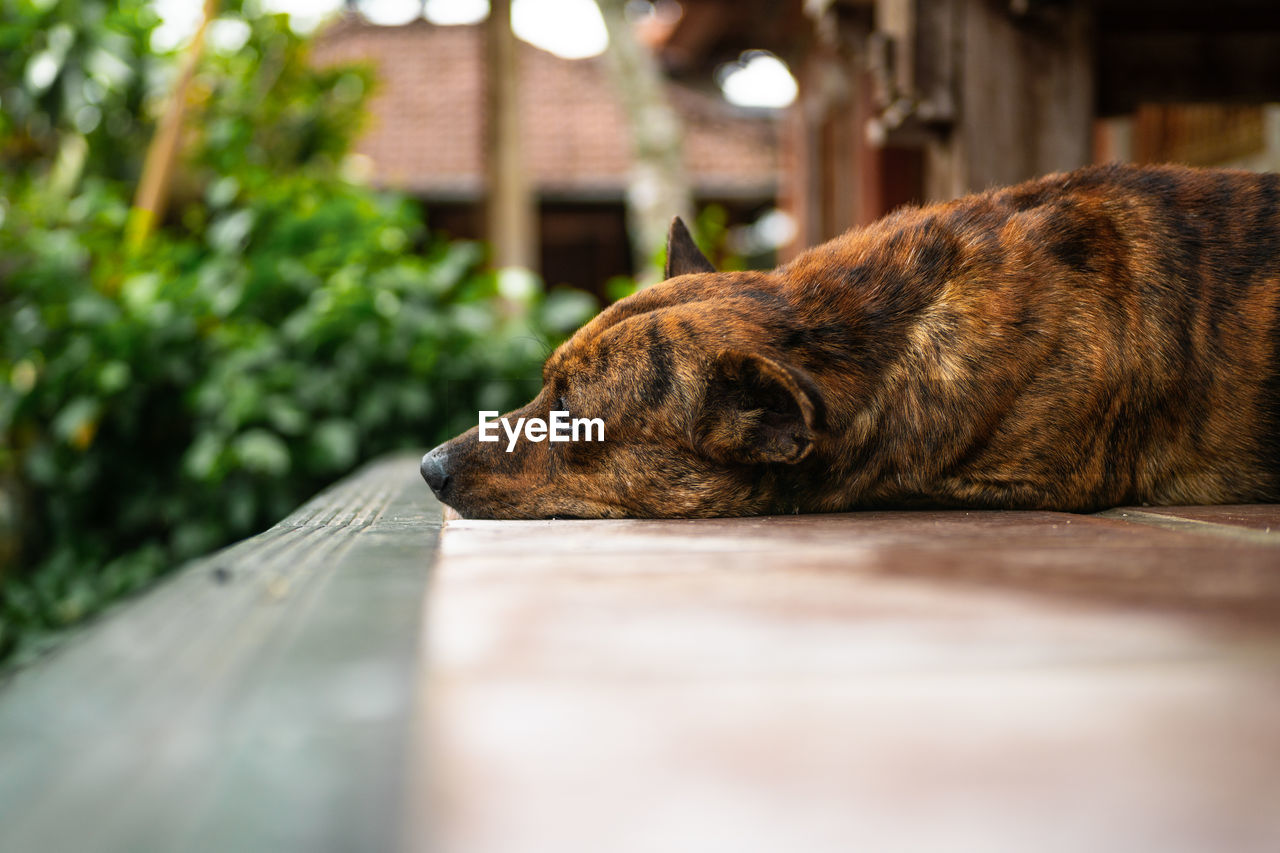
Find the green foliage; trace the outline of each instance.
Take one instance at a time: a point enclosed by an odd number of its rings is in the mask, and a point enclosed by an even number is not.
[[[87,156],[92,173],[128,179],[136,163],[132,153],[145,147],[148,129],[142,114],[144,100],[162,76],[165,64],[149,53],[150,35],[158,21],[148,0],[122,0],[112,3],[87,0],[0,0],[0,167],[12,170],[62,158],[64,168],[77,170],[80,163],[66,163]]]
[[[746,268],[743,258],[731,249],[729,237],[729,216],[723,205],[711,204],[698,211],[693,229],[694,240],[718,271],[739,271]]]
[[[731,245],[728,213],[720,204],[710,204],[699,210],[693,223],[688,223],[696,245],[718,271],[738,271],[748,268],[745,259],[733,250]],[[604,293],[610,303],[626,298],[639,290],[642,284],[630,276],[614,276],[605,282]],[[661,246],[652,255],[651,266],[660,272],[666,267],[666,246]]]
[[[333,172],[366,122],[364,104],[375,83],[371,68],[349,65],[320,69],[308,64],[308,43],[289,29],[286,15],[265,15],[250,19],[247,45],[232,54],[210,54],[195,82],[191,125],[201,130],[193,161],[206,169],[206,176],[253,173],[262,178],[282,170],[317,169]]]
[[[59,139],[0,176],[0,368],[0,659],[16,648],[32,654],[46,633],[70,625],[184,560],[263,528],[366,458],[396,447],[426,447],[473,424],[477,409],[510,409],[537,388],[538,365],[558,336],[580,324],[595,306],[575,291],[543,292],[540,282],[483,272],[481,245],[432,239],[412,202],[343,180],[341,165],[372,81],[361,69],[312,70],[305,63],[305,45],[277,18],[256,18],[243,52],[210,59],[196,103],[183,187],[168,224],[139,254],[126,253],[121,241],[132,187],[94,153],[80,183],[69,191],[37,179],[58,157]],[[34,111],[0,135],[0,149],[8,151],[36,120]],[[67,127],[56,103],[36,106],[65,139],[84,129]],[[108,4],[54,4],[58,8],[106,8]]]

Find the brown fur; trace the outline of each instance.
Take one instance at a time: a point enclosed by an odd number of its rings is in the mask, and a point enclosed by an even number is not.
[[[429,453],[440,497],[469,517],[720,516],[919,505],[1085,511],[1120,504],[1198,504],[1280,500],[1280,176],[1227,171],[1109,166],[1089,168],[932,206],[904,209],[803,254],[772,272],[715,273],[679,227],[673,227],[670,279],[613,305],[587,324],[545,362],[543,392],[513,416],[545,416],[562,401],[573,415],[605,418],[605,443],[559,443],[479,444],[474,429]]]

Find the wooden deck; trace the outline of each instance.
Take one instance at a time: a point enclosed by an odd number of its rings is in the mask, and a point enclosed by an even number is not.
[[[415,458],[397,458],[366,468],[263,535],[193,565],[93,626],[0,688],[0,851],[373,851],[399,849],[467,853],[698,851],[1274,851],[1280,848],[1280,507],[1129,508],[1092,516],[1034,513],[899,512],[702,521],[450,522],[439,532],[440,509],[418,479]]]
[[[1280,841],[1280,507],[1120,510],[1096,517],[1041,513],[877,513],[708,521],[509,522],[453,521],[444,530],[429,612],[438,849],[452,853],[716,851],[1010,851],[1277,851]]]
[[[440,505],[426,496],[413,459],[405,456],[372,466],[319,496],[266,533],[188,566],[144,596],[112,612],[0,688],[0,850],[4,853],[242,853],[391,850],[400,843],[406,775],[410,770],[418,681],[422,602],[440,519]]]

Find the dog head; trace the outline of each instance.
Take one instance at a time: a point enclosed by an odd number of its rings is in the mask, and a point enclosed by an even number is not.
[[[669,235],[665,281],[610,306],[557,349],[544,365],[542,390],[529,404],[482,429],[480,425],[432,450],[422,461],[422,474],[436,495],[467,518],[611,517],[687,517],[755,514],[788,510],[788,474],[800,465],[813,464],[825,430],[825,406],[818,386],[807,372],[787,360],[783,341],[795,322],[775,276],[763,272],[718,273],[698,250],[681,220],[674,220]],[[553,441],[540,422],[556,425],[570,439]]]

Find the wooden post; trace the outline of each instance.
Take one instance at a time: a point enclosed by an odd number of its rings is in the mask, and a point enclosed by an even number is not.
[[[188,91],[202,51],[207,27],[217,14],[219,0],[205,0],[202,20],[184,54],[181,69],[145,158],[143,171],[126,228],[126,244],[131,251],[136,251],[144,244],[151,231],[163,214],[170,182],[179,147]]]
[[[794,219],[797,227],[795,240],[781,251],[779,260],[787,260],[804,249],[824,242],[857,223],[865,188],[861,182],[861,169],[866,139],[857,126],[855,75],[834,43],[834,20],[814,25],[818,38],[796,69],[801,93],[788,112],[784,138],[785,156],[789,163],[782,196],[782,205]]]
[[[962,45],[956,55],[959,105],[952,132],[929,145],[926,167],[926,195],[929,200],[942,200],[994,186],[1007,185],[1055,171],[1069,170],[1091,162],[1094,80],[1090,32],[1091,12],[1084,3],[1061,4],[1018,18],[1007,4],[994,4],[981,0],[921,0],[920,17],[960,13],[955,25]]]
[[[1095,162],[1132,162],[1134,158],[1135,119],[1133,115],[1126,115],[1099,119],[1094,126],[1093,158]]]
[[[487,85],[486,163],[487,183],[486,234],[492,249],[492,265],[497,268],[516,267],[536,271],[538,267],[536,216],[536,199],[530,189],[523,162],[519,115],[517,44],[510,23],[510,0],[492,0],[486,29]]]

